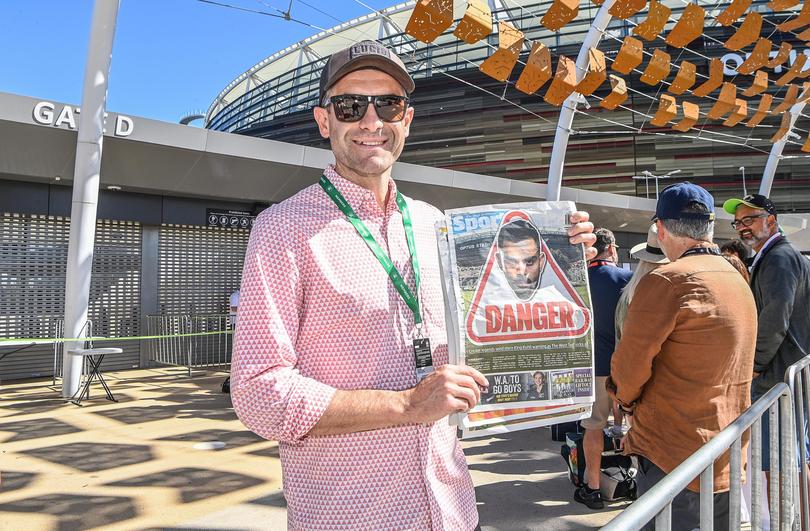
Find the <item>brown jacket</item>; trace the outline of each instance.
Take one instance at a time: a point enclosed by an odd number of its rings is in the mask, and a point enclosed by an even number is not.
[[[710,255],[692,255],[660,267],[646,276],[637,287],[624,324],[623,334],[612,358],[611,377],[616,387],[616,397],[625,406],[635,405],[632,427],[625,443],[626,453],[641,454],[668,473],[739,416],[750,404],[750,389],[756,340],[757,314],[751,291],[739,273],[723,257]],[[727,490],[729,486],[728,452],[714,463],[714,492]],[[699,482],[698,478],[689,485],[690,490],[699,491]]]

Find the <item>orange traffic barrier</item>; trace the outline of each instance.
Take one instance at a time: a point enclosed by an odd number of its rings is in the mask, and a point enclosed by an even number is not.
[[[732,127],[736,125],[744,119],[747,118],[748,113],[747,110],[747,101],[743,99],[736,99],[735,103],[735,107],[731,114],[722,124],[727,127]]]
[[[599,105],[605,109],[612,110],[626,101],[627,97],[628,97],[626,84],[623,78],[610,73],[609,77],[611,84],[611,93],[606,96],[600,103]]]
[[[789,71],[775,81],[775,85],[781,86],[785,85],[801,74],[807,60],[807,56],[802,53],[798,53]]]
[[[647,0],[616,0],[616,2],[610,7],[609,12],[614,17],[624,20],[636,14],[646,6]]]
[[[724,45],[727,49],[735,51],[745,47],[755,42],[760,36],[763,19],[760,13],[753,11],[747,14],[742,23],[733,35],[726,41]]]
[[[507,22],[501,21],[499,24],[499,46],[479,67],[480,71],[493,78],[499,81],[506,81],[509,77],[518,59],[524,39],[523,33]]]
[[[655,126],[661,127],[666,125],[669,121],[674,119],[677,114],[677,104],[675,98],[667,94],[662,94],[659,101],[659,107],[654,116],[650,119],[650,123]]]
[[[453,0],[419,0],[415,5],[405,29],[406,33],[423,42],[428,43],[432,42],[453,24]]]
[[[552,5],[547,10],[541,20],[541,24],[548,29],[552,31],[557,31],[577,16],[579,9],[580,0],[553,0]]]
[[[689,3],[682,13],[680,18],[667,36],[666,42],[672,46],[679,48],[683,48],[702,34],[704,25],[705,11],[702,7],[694,3]]]
[[[788,60],[792,45],[786,42],[782,42],[778,51],[775,57],[769,61],[769,62],[766,66],[771,69],[773,69],[784,64]]]
[[[723,81],[723,64],[719,59],[715,58],[711,60],[709,68],[709,78],[703,83],[693,90],[693,94],[699,97],[703,97],[720,87]]]
[[[526,64],[515,86],[519,90],[527,94],[533,94],[549,80],[553,75],[549,48],[539,41],[535,41],[532,46],[532,49],[527,59]]]
[[[769,113],[773,98],[770,94],[763,94],[761,98],[756,112],[746,124],[747,127],[752,128],[760,124],[761,122]]]
[[[581,94],[586,96],[591,94],[606,80],[607,72],[605,57],[604,53],[596,48],[591,47],[588,52],[588,68],[585,75],[576,87],[576,91]]]
[[[799,89],[798,85],[792,84],[788,85],[788,90],[783,99],[781,103],[771,110],[771,115],[777,115],[788,110],[797,102],[799,94]]]
[[[652,86],[656,85],[669,75],[671,67],[671,58],[669,54],[660,49],[655,49],[653,55],[640,79],[641,82]]]
[[[463,17],[455,29],[453,34],[461,40],[469,44],[473,44],[492,33],[493,29],[492,14],[491,10],[486,0],[468,0],[468,4],[465,13]]]
[[[643,50],[643,43],[639,40],[631,36],[626,36],[621,47],[612,64],[612,69],[627,75],[642,62]]]
[[[571,93],[575,90],[576,84],[576,66],[574,61],[562,54],[558,60],[556,73],[552,81],[544,96],[544,100],[548,103],[559,107]]]
[[[734,109],[736,102],[737,88],[734,83],[726,82],[723,85],[717,100],[707,114],[708,117],[712,119],[719,119],[726,114],[730,112]]]
[[[740,18],[750,6],[753,0],[733,0],[729,6],[720,14],[715,19],[723,26],[730,26]]]
[[[776,27],[779,31],[786,32],[792,31],[810,24],[810,1],[805,1],[799,14],[794,18],[783,22],[777,25]]]
[[[768,76],[767,72],[763,70],[760,70],[756,72],[752,85],[741,94],[747,97],[752,97],[763,92],[768,86]]]
[[[757,41],[749,57],[741,64],[736,69],[739,74],[749,75],[766,65],[769,60],[769,56],[772,46],[772,42],[766,38],[760,38]]]
[[[684,60],[681,63],[677,74],[670,86],[668,91],[674,94],[679,95],[688,90],[695,84],[696,78],[696,66],[691,62]]]
[[[668,20],[671,13],[671,9],[662,3],[656,0],[652,0],[649,7],[647,18],[632,30],[634,35],[648,41],[653,41],[663,30]]]
[[[694,103],[686,101],[682,101],[682,109],[684,117],[676,124],[673,127],[674,130],[685,132],[692,128],[697,122],[699,118],[699,106]]]
[[[779,128],[770,140],[774,143],[777,142],[784,138],[790,128],[791,117],[791,113],[782,113],[782,120]]]

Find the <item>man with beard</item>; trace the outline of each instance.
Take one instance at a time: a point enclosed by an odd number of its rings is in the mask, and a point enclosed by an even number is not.
[[[536,228],[526,220],[518,219],[505,224],[500,230],[498,236],[498,262],[506,277],[508,283],[518,298],[524,301],[529,300],[537,289],[547,261],[545,254],[541,251],[540,236]]]
[[[750,270],[750,283],[756,304],[758,315],[757,337],[752,388],[752,401],[756,400],[776,384],[782,381],[788,367],[810,353],[810,327],[807,322],[810,311],[810,262],[795,249],[779,231],[776,207],[770,199],[760,194],[752,194],[740,199],[729,199],[724,204],[724,209],[735,216],[732,226],[745,244],[751,246],[755,253]],[[770,470],[769,433],[769,422],[762,422],[763,439],[762,467],[766,472]]]
[[[478,523],[474,488],[456,432],[446,419],[449,413],[467,411],[477,403],[488,380],[472,367],[449,364],[435,224],[444,215],[431,205],[402,196],[392,178],[392,167],[404,148],[414,114],[409,97],[415,85],[400,58],[376,41],[362,41],[332,55],[322,70],[318,106],[312,110],[321,135],[329,140],[336,164],[326,167],[319,183],[266,210],[257,218],[246,253],[232,367],[232,403],[239,418],[249,429],[268,439],[278,440],[290,529],[474,529]],[[574,213],[569,242],[591,246],[595,239],[586,213]]]

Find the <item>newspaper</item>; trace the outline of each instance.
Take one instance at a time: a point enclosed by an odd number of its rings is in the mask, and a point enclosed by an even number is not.
[[[569,214],[575,210],[572,202],[538,202],[494,205],[449,210],[436,230],[443,272],[450,362],[470,365],[483,373],[489,381],[489,387],[483,390],[479,404],[469,413],[454,420],[461,425],[463,438],[547,425],[588,416],[594,399],[592,314],[583,246],[572,246],[568,241]]]

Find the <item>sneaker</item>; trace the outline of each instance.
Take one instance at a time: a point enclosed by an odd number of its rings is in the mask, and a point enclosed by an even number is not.
[[[599,489],[590,489],[586,484],[576,490],[574,497],[576,501],[585,504],[588,508],[596,510],[605,508]]]

